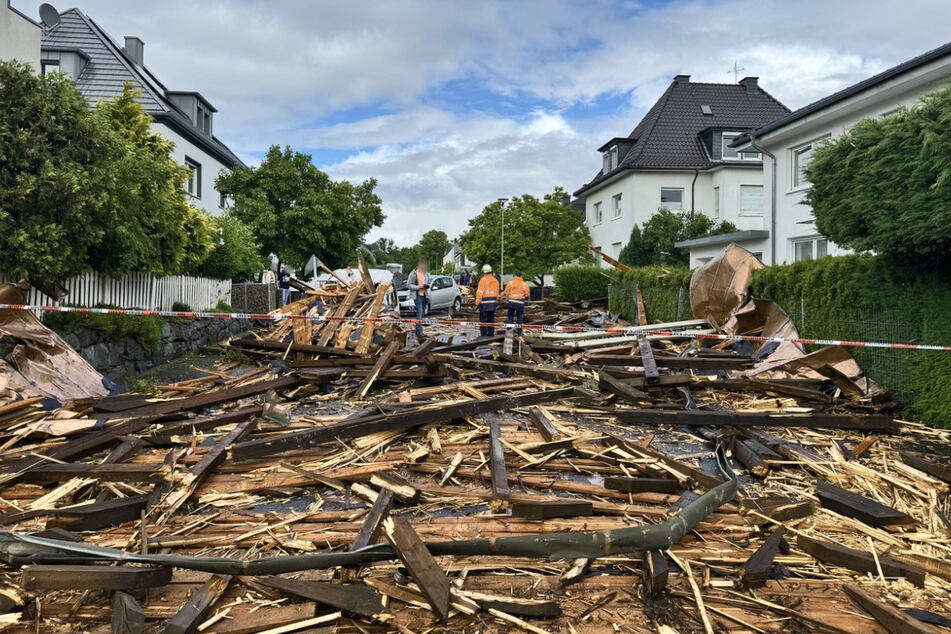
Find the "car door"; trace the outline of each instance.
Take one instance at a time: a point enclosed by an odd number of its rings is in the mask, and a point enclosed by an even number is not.
[[[450,293],[450,285],[451,281],[445,276],[440,276],[433,279],[431,290],[431,309],[441,309],[447,307],[451,301],[449,297]]]

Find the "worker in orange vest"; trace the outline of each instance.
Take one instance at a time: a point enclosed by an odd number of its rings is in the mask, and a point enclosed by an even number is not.
[[[483,275],[478,284],[475,304],[479,311],[480,324],[487,324],[495,322],[495,313],[500,291],[500,286],[499,282],[492,273],[492,268],[490,264],[485,264],[482,269]],[[483,336],[490,336],[494,335],[495,329],[491,326],[481,325],[479,333]]]
[[[529,298],[530,292],[529,286],[525,282],[520,271],[516,271],[514,278],[507,284],[503,292],[508,301],[507,324],[513,324],[513,318],[517,318],[517,327],[515,333],[521,336],[524,314],[525,301]]]

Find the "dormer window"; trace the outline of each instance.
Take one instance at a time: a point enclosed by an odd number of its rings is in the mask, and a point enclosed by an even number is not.
[[[196,119],[195,124],[201,131],[209,135],[212,135],[212,116],[210,111],[199,103],[197,106]]]
[[[603,153],[603,173],[606,174],[618,167],[618,146],[612,146],[609,150]]]
[[[722,132],[722,159],[736,161],[762,161],[762,153],[745,151],[739,151],[735,148],[730,147],[731,143],[743,133],[738,132]]]

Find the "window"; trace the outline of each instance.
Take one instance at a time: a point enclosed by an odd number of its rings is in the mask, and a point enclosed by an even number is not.
[[[450,286],[450,282],[449,278],[442,277],[438,277],[433,281],[432,286],[432,290],[439,290],[447,288]]]
[[[612,197],[613,204],[614,218],[619,218],[622,214],[622,194],[618,194]]]
[[[720,219],[721,210],[720,205],[721,205],[720,194],[720,187],[716,186],[713,190],[714,194],[714,218]]]
[[[736,150],[729,145],[741,134],[736,132],[722,132],[722,153],[721,155],[723,160],[737,160],[741,158]]]
[[[792,169],[791,180],[792,188],[800,188],[808,186],[810,184],[805,175],[805,170],[811,160],[813,151],[818,144],[827,137],[823,138],[798,147],[791,150],[792,154]]]
[[[671,211],[681,211],[683,207],[683,188],[661,188],[661,206]]]
[[[201,197],[201,165],[190,158],[186,157],[185,160],[185,166],[190,170],[186,184],[186,191],[194,197],[200,199]]]
[[[617,146],[612,146],[609,150],[603,153],[603,166],[602,171],[604,175],[615,169],[618,165],[618,150]]]
[[[740,216],[762,216],[763,212],[763,186],[759,185],[740,185],[740,208],[739,212]]]
[[[613,146],[609,151],[610,159],[610,166],[613,171],[618,165],[618,150],[617,146]]]
[[[599,201],[594,204],[593,213],[594,218],[593,219],[594,224],[596,225],[601,223],[603,219],[602,202]]]
[[[713,112],[711,106],[706,104],[702,104],[700,107],[701,109],[701,113],[704,115],[713,115]]]
[[[226,209],[228,205],[228,197],[226,194],[219,192],[219,208]]]
[[[55,60],[42,60],[41,63],[41,75],[45,76],[53,72],[60,72],[60,68],[59,61]]]
[[[794,261],[800,261],[816,259],[828,255],[828,242],[826,238],[818,236],[808,238],[793,240],[793,255]]]

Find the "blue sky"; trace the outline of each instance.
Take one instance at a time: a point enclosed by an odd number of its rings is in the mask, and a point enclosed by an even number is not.
[[[226,0],[139,2],[124,0],[74,0],[79,7],[120,41],[127,34],[144,39],[146,64],[171,89],[200,91],[220,110],[215,116],[215,133],[249,163],[257,161],[271,144],[287,144],[313,155],[313,162],[336,178],[377,178],[387,221],[369,237],[387,236],[408,245],[430,228],[443,229],[453,238],[466,228],[466,220],[496,198],[531,193],[540,196],[558,184],[572,192],[593,176],[601,162],[595,149],[610,137],[627,135],[676,74],[683,73],[698,81],[731,82],[734,61],[786,105],[794,109],[947,41],[951,10],[948,0],[851,0],[643,0],[639,1],[553,0],[438,2],[426,0]],[[37,16],[38,0],[14,0],[14,7]]]

